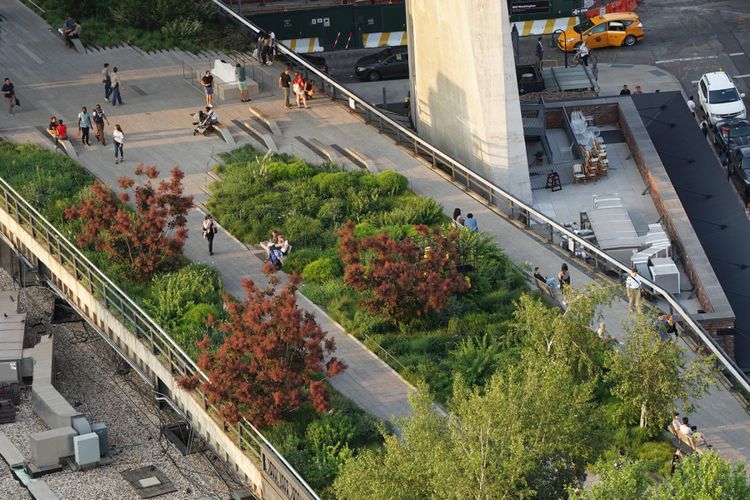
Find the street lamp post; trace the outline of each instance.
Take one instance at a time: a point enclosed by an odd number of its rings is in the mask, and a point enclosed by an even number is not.
[[[568,62],[567,41],[567,37],[563,36],[564,44],[564,63],[566,69],[568,66]],[[557,45],[555,42],[555,35],[559,32],[564,34],[566,32],[565,31],[561,29],[557,29],[553,32],[552,36],[553,36],[551,47],[553,47]]]

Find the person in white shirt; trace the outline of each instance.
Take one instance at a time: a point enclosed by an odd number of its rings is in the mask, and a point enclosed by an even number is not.
[[[115,154],[115,164],[117,164],[121,161],[124,161],[124,154],[123,150],[124,138],[124,134],[120,125],[121,124],[115,124],[115,129],[113,133],[113,138]]]
[[[579,56],[583,65],[588,67],[588,63],[590,52],[590,50],[586,42],[584,41],[580,46],[578,50],[579,52]]]
[[[687,105],[692,115],[695,116],[695,114],[696,104],[694,100],[694,96],[691,95],[687,101]]]
[[[641,282],[636,269],[634,267],[626,280],[626,293],[628,300],[628,308],[629,314],[633,312],[634,306],[636,311],[640,311],[641,287]]]
[[[672,429],[675,431],[679,430],[681,424],[680,420],[679,413],[675,412],[674,415],[671,425]]]
[[[683,417],[682,419],[682,423],[679,428],[680,432],[685,435],[688,436],[692,435],[693,432],[689,424],[689,422],[688,417]]]

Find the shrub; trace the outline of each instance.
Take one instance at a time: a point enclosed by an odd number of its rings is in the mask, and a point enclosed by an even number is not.
[[[325,253],[323,250],[315,248],[303,248],[299,249],[294,249],[289,255],[284,262],[284,272],[288,274],[293,274],[302,275],[304,268],[310,263],[320,258]]]
[[[349,189],[357,186],[357,177],[347,172],[337,172],[333,173],[319,173],[313,177],[313,181],[316,185],[320,194],[327,198],[345,198]]]
[[[305,247],[323,247],[329,238],[327,234],[325,234],[320,221],[304,215],[296,215],[288,219],[284,224],[285,235],[289,240],[291,244],[298,248]]]
[[[334,198],[324,201],[318,210],[317,217],[323,225],[330,227],[344,222],[347,216],[347,206],[344,200]]]
[[[376,179],[381,191],[390,196],[395,196],[403,193],[408,187],[408,179],[399,173],[392,171],[384,171],[376,175]]]
[[[351,332],[353,335],[362,337],[385,332],[389,330],[390,326],[387,320],[372,314],[365,310],[357,310],[353,318]]]
[[[428,225],[434,225],[440,223],[443,217],[442,207],[431,198],[413,197],[409,196],[402,199],[392,211],[378,214],[377,219],[377,224],[382,226],[403,225],[415,225],[419,224]]]
[[[313,421],[306,429],[306,439],[315,449],[324,449],[330,446],[343,446],[348,444],[354,439],[357,430],[355,425],[351,418],[345,415],[334,413],[330,413],[321,416],[318,420]]]
[[[194,19],[181,18],[179,19],[175,19],[170,21],[161,28],[161,31],[166,37],[174,39],[184,39],[193,37],[203,29],[203,25],[201,21]]]
[[[221,303],[222,282],[218,272],[211,267],[199,264],[190,264],[175,272],[157,277],[152,283],[148,298],[144,301],[147,309],[153,316],[156,321],[166,328],[174,327],[179,323],[190,309],[199,304],[209,304],[215,306]]]
[[[328,257],[324,257],[314,261],[305,266],[302,276],[305,281],[314,282],[324,282],[341,276],[342,266],[340,260]]]
[[[307,283],[301,291],[313,302],[324,307],[328,308],[328,304],[333,300],[341,296],[346,295],[353,297],[356,295],[356,291],[344,284],[342,280],[333,280],[328,282],[318,283]]]

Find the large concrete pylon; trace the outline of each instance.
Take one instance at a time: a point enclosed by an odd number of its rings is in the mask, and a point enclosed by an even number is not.
[[[507,4],[506,0],[406,0],[411,85],[412,118],[420,136],[434,144],[477,173],[526,202],[531,202],[531,192],[515,68]]]

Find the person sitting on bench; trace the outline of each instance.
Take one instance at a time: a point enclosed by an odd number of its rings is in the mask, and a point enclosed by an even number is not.
[[[70,48],[74,47],[72,43],[69,39],[70,35],[76,28],[76,24],[70,14],[68,14],[65,21],[62,29],[63,39],[66,45]]]
[[[58,125],[58,121],[56,117],[52,116],[50,119],[50,122],[48,126],[48,131],[51,135],[55,136],[56,134],[56,130]]]
[[[60,119],[56,128],[55,141],[55,145],[57,146],[60,140],[68,140],[67,133],[67,127],[64,123],[62,119]]]
[[[210,105],[205,107],[205,112],[201,110],[198,113],[198,123],[193,123],[198,125],[194,130],[193,135],[200,133],[206,135],[213,130],[213,126],[218,123],[218,119],[216,114]]]
[[[80,40],[81,30],[82,28],[80,20],[76,20],[75,23],[73,30],[69,33],[68,38],[68,43],[70,48],[73,48],[73,44],[71,40],[71,39],[76,38]]]

